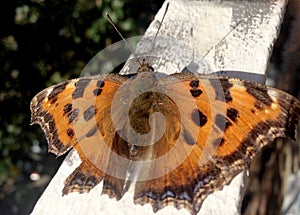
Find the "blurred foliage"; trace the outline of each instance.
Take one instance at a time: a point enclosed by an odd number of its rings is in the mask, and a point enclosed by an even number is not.
[[[29,105],[33,96],[46,87],[71,78],[78,77],[85,64],[99,51],[112,43],[120,40],[120,38],[104,16],[107,11],[119,27],[125,37],[141,35],[150,23],[163,1],[114,0],[110,1],[104,0],[11,0],[9,1],[1,1],[0,8],[0,111],[0,202],[8,195],[16,195],[11,199],[17,203],[21,202],[22,197],[30,196],[30,190],[27,186],[25,194],[15,191],[19,183],[30,182],[29,175],[33,172],[53,175],[59,164],[53,164],[53,169],[48,169],[50,165],[39,165],[48,160],[47,145],[44,135],[38,125],[30,128],[30,114]],[[19,214],[23,212],[17,208],[9,213]],[[34,206],[29,204],[27,214]],[[41,192],[45,185],[38,191]]]

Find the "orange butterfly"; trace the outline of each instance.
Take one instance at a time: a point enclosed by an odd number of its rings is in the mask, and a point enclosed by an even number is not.
[[[294,140],[296,127],[300,116],[300,102],[290,95],[277,89],[254,83],[231,78],[202,75],[196,73],[184,72],[166,76],[153,72],[153,68],[144,60],[135,77],[129,78],[116,74],[80,78],[64,82],[48,88],[36,95],[31,101],[32,124],[38,123],[45,132],[49,147],[49,151],[59,156],[74,148],[78,153],[83,163],[66,179],[63,194],[74,192],[88,192],[103,179],[103,193],[120,200],[130,186],[134,186],[134,202],[140,204],[151,203],[154,212],[168,205],[174,205],[177,209],[185,208],[192,214],[197,214],[205,198],[215,190],[219,190],[249,165],[252,159],[262,147],[278,137],[288,137]]]

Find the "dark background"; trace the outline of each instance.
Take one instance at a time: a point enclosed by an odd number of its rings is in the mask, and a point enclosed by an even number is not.
[[[116,42],[121,39],[103,15],[108,11],[126,38],[133,36],[142,35],[145,30],[164,1],[115,0],[111,1],[102,0],[10,0],[0,2],[0,187],[0,214],[29,214],[44,189],[59,167],[64,157],[57,158],[52,154],[47,154],[47,144],[44,134],[38,125],[30,126],[30,113],[29,104],[34,95],[46,87],[60,82],[67,79],[78,77],[87,62],[99,51],[112,43]],[[35,181],[30,179],[31,173],[37,173],[41,178]]]
[[[99,51],[109,45],[121,39],[103,15],[108,11],[126,38],[133,36],[142,35],[145,30],[164,1],[116,0],[109,1],[105,0],[12,0],[9,1],[1,1],[0,6],[0,214],[29,214],[41,194],[57,170],[63,159],[47,153],[47,143],[43,133],[39,126],[30,126],[30,113],[29,104],[34,95],[46,87],[68,79],[78,77],[87,62]],[[275,73],[275,83],[278,78],[295,77],[291,80],[285,81],[283,86],[279,85],[283,89],[299,97],[299,59],[299,40],[291,41],[295,34],[300,38],[299,29],[295,26],[299,25],[299,5],[292,3],[297,1],[291,1],[282,30],[280,39],[277,41],[272,58],[272,64],[282,73]],[[38,181],[32,178],[34,172],[38,177]],[[287,47],[297,47],[292,49]]]

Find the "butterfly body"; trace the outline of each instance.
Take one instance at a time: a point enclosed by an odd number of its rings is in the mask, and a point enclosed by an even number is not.
[[[63,194],[74,192],[87,192],[103,180],[103,193],[120,200],[130,186],[134,186],[134,202],[140,204],[151,203],[154,212],[168,205],[172,205],[179,209],[184,207],[193,214],[197,213],[207,195],[215,190],[219,190],[250,164],[251,160],[262,147],[278,137],[289,137],[294,139],[296,127],[300,116],[300,102],[284,92],[258,84],[231,78],[201,75],[188,72],[178,73],[168,76],[158,76],[147,62],[143,62],[136,76],[130,79],[119,75],[110,74],[105,76],[85,77],[65,82],[46,89],[34,97],[31,103],[32,123],[39,123],[46,134],[50,151],[59,156],[73,147],[78,153],[83,163],[66,179]]]

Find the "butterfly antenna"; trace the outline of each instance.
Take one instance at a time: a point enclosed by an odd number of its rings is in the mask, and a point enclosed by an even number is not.
[[[107,12],[106,11],[105,15],[110,23],[122,39],[125,43],[128,48],[133,55],[136,60],[139,64],[141,67],[142,65],[138,58],[134,52],[130,47],[128,43],[121,33],[116,26]]]
[[[204,58],[208,55],[213,48],[217,46],[223,41],[224,41],[226,37],[230,34],[231,34],[232,31],[235,30],[242,21],[240,21],[234,26],[235,27],[231,29],[228,33],[224,35],[220,41],[215,45],[210,48],[203,56],[200,60],[199,62],[202,62]]]
[[[166,14],[168,10],[169,6],[169,1],[166,6],[165,11],[159,26],[154,38],[153,43],[154,44],[158,34],[161,28],[163,22]]]

